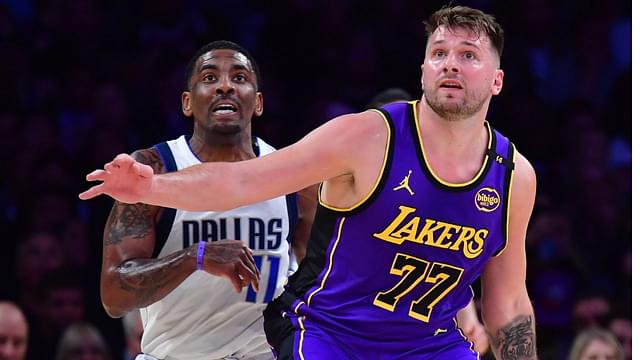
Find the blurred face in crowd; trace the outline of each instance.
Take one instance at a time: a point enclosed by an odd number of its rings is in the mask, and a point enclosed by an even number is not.
[[[182,93],[183,114],[188,117],[194,116],[197,134],[198,128],[219,133],[232,135],[242,132],[250,126],[251,117],[262,115],[262,94],[257,91],[257,76],[248,58],[241,53],[234,50],[222,49],[216,49],[203,54],[196,62],[190,85],[190,90]]]
[[[33,288],[37,287],[44,274],[61,266],[63,261],[63,255],[60,248],[59,239],[53,235],[45,232],[39,232],[28,237],[22,246],[17,261],[17,275],[26,287]]]
[[[83,320],[85,315],[84,296],[82,289],[71,287],[62,287],[49,290],[46,302],[46,317],[57,330],[64,330],[71,324]]]
[[[70,360],[106,360],[104,353],[104,349],[100,345],[92,343],[92,342],[88,340],[82,344],[78,344],[71,348],[69,351],[67,359]]]
[[[609,344],[599,339],[593,339],[585,348],[580,356],[579,360],[619,360],[616,356],[616,350]]]
[[[503,71],[499,69],[499,58],[485,33],[478,37],[472,32],[463,28],[448,29],[441,26],[430,35],[427,44],[424,62],[422,66],[422,75],[423,89],[426,102],[436,114],[447,120],[458,120],[474,115],[482,109],[487,109],[491,95],[498,95],[502,87]]]
[[[610,330],[616,337],[620,341],[625,355],[625,359],[631,359],[632,348],[631,344],[632,340],[632,327],[631,320],[623,318],[617,318],[611,322],[610,326]]]
[[[23,360],[25,357],[27,346],[28,329],[26,320],[20,310],[12,304],[0,302],[0,360]]]
[[[92,325],[84,323],[79,323],[73,325],[66,330],[62,337],[59,344],[58,355],[58,360],[105,360],[109,359],[108,352],[104,339],[97,329]]]

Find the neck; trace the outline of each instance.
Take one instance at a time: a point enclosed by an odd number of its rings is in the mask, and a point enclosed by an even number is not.
[[[473,116],[456,120],[446,120],[436,114],[423,99],[418,105],[418,121],[419,131],[423,140],[423,149],[428,163],[438,177],[450,183],[463,183],[472,179],[478,172],[483,164],[488,144],[489,135],[484,125],[484,117],[487,111],[481,111]]]
[[[204,162],[222,161],[231,162],[246,160],[256,157],[253,150],[251,133],[250,130],[235,134],[222,134],[209,131],[205,132],[194,131],[193,135],[189,140],[190,147],[200,160]]]
[[[476,153],[484,153],[487,146],[488,136],[484,125],[486,116],[488,109],[488,100],[477,113],[467,117],[453,120],[444,118],[435,113],[427,103],[423,97],[418,104],[418,121],[421,133],[428,134],[429,141],[425,144],[425,148],[438,152],[442,152],[446,151],[449,155],[455,157],[472,155]]]

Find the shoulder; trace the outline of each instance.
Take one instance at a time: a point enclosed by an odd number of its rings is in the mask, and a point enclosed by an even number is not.
[[[327,127],[335,136],[335,140],[343,140],[355,146],[360,146],[362,142],[370,142],[370,140],[375,140],[379,137],[385,139],[388,132],[388,126],[386,121],[382,114],[376,111],[370,110],[363,112],[338,116],[322,126]],[[355,142],[354,139],[362,139]]]
[[[536,174],[532,165],[523,155],[516,151],[514,160],[515,166],[511,188],[511,204],[509,212],[510,214],[510,224],[522,230],[523,236],[534,206],[536,194]]]
[[[153,169],[155,174],[158,174],[166,172],[163,160],[157,150],[153,147],[134,151],[131,155],[135,160],[141,163],[151,166]]]
[[[513,182],[514,189],[518,189],[531,190],[535,191],[536,183],[536,174],[534,169],[532,165],[526,157],[516,150],[514,156],[515,169],[514,172],[514,184]]]

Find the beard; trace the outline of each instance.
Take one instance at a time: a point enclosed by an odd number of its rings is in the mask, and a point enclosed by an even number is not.
[[[471,116],[477,113],[491,95],[490,88],[484,91],[480,90],[475,92],[470,92],[465,88],[463,97],[455,101],[446,101],[452,98],[451,94],[438,95],[437,88],[433,90],[424,92],[426,101],[433,111],[442,118],[448,121],[457,121]]]
[[[239,124],[216,124],[211,127],[211,130],[215,133],[222,135],[234,135],[239,133],[243,130],[242,129]]]

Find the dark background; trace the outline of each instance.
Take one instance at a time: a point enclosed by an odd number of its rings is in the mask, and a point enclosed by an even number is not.
[[[388,87],[402,87],[418,98],[425,41],[422,20],[446,3],[439,1],[320,1],[302,0],[268,1],[74,0],[0,0],[0,175],[0,223],[2,238],[0,253],[0,297],[15,300],[29,315],[32,330],[31,358],[55,348],[59,331],[71,320],[81,318],[97,326],[107,340],[116,359],[123,349],[121,321],[108,318],[101,307],[98,290],[103,226],[112,202],[107,197],[81,203],[76,195],[87,187],[83,175],[122,152],[131,152],[191,131],[191,124],[179,111],[184,67],[197,48],[212,40],[227,39],[241,44],[253,53],[262,71],[265,114],[254,121],[254,133],[280,148],[292,143],[335,115],[362,110],[373,96]],[[536,310],[540,354],[543,359],[563,359],[576,331],[592,324],[607,328],[613,319],[631,319],[631,1],[478,0],[457,2],[494,14],[505,29],[505,50],[501,61],[505,74],[505,89],[492,103],[487,120],[511,139],[535,167],[538,177],[537,202],[528,232],[528,289]],[[59,284],[83,289],[79,309],[65,309],[51,292]]]

